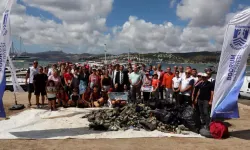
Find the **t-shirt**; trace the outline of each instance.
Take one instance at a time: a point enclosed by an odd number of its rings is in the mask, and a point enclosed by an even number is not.
[[[140,73],[138,73],[132,72],[129,76],[130,81],[131,79],[131,84],[134,85],[140,81],[141,79],[142,81],[142,77]]]
[[[36,74],[38,74],[38,68],[34,68],[33,65],[31,68],[30,66],[27,73],[29,73],[29,83],[33,83],[33,79]]]
[[[49,86],[45,89],[47,89],[47,97],[50,98],[56,98],[56,90],[57,92],[56,87],[52,86]]]
[[[181,85],[181,89],[179,90],[183,90],[186,89],[189,85],[193,86],[194,84],[194,79],[191,77],[187,78],[182,79]],[[192,89],[189,90],[184,92],[180,92],[180,94],[188,96],[191,96]]]
[[[68,84],[70,80],[71,81],[73,77],[72,74],[68,73],[66,73],[65,72],[64,77],[66,80]]]
[[[179,75],[183,80],[184,78],[185,80],[186,76],[185,72],[180,72]]]
[[[175,77],[172,79],[173,83],[173,88],[179,88],[180,83],[181,85],[182,78],[178,77],[179,78]]]
[[[58,75],[58,77],[54,77],[52,74],[51,76],[49,76],[48,80],[50,80],[54,81],[55,85],[55,86],[59,86],[61,83],[61,79]]]
[[[49,68],[49,70],[47,76],[53,75],[54,72],[52,68]]]
[[[162,84],[163,86],[164,84],[165,88],[169,88],[167,89],[172,88],[172,79],[174,78],[174,74],[173,73],[169,74],[171,73],[165,73],[163,79]]]
[[[207,100],[209,101],[211,97],[211,91],[214,91],[213,84],[211,82],[207,81],[205,82],[203,82],[200,84],[198,86],[200,92],[198,98],[200,100]]]
[[[196,83],[198,81],[198,77],[193,77],[192,75],[193,80],[194,78],[194,83]]]
[[[159,84],[159,79],[152,79],[152,85],[154,89],[156,89],[158,84]]]
[[[40,74],[36,74],[33,79],[33,81],[35,84],[36,88],[44,88],[45,90],[46,83],[48,79],[47,75],[43,73],[42,74],[38,73]]]

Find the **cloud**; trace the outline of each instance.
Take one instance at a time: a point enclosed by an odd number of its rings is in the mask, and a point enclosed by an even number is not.
[[[229,12],[230,7],[232,3],[232,0],[211,0],[207,1],[203,0],[183,0],[177,5],[177,9],[176,12],[178,17],[179,17],[183,20],[190,20],[189,25],[192,26],[207,26],[220,25],[224,25],[225,19],[226,14]]]
[[[107,44],[108,53],[116,54],[128,52],[128,49],[139,52],[179,52],[202,51],[216,51],[221,50],[225,28],[225,23],[236,13],[227,13],[231,0],[225,0],[216,2],[212,0],[208,3],[198,0],[182,0],[177,6],[177,14],[181,19],[190,20],[189,25],[185,27],[176,26],[171,22],[167,21],[160,24],[156,24],[146,21],[142,18],[138,18],[135,16],[130,16],[126,22],[119,26],[115,26],[109,29],[106,25],[106,19],[112,8],[113,0],[38,0],[22,0],[27,5],[14,4],[11,14],[12,34],[17,37],[21,36],[25,44],[43,46],[50,48],[45,50],[63,50],[67,52],[84,53],[82,52],[97,53],[103,53],[104,49],[104,44]],[[61,23],[51,20],[33,16],[26,14],[26,9],[26,5],[41,9],[49,12],[61,20]],[[0,8],[3,8],[3,1],[0,1]],[[176,0],[172,0],[169,4],[175,4]],[[212,6],[217,10],[210,12]]]
[[[176,2],[176,0],[170,0],[170,8],[173,8]]]

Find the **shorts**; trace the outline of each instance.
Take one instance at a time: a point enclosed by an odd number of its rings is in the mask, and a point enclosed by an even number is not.
[[[39,95],[37,96],[42,95],[42,96],[46,95],[46,91],[45,88],[36,88],[35,91],[35,95]]]
[[[33,93],[34,91],[34,87],[33,83],[29,83],[28,86],[28,93]]]
[[[55,98],[48,98],[48,101],[56,100],[56,96]]]

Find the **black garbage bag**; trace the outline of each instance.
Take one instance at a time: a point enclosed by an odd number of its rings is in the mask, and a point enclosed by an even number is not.
[[[202,129],[201,128],[199,132],[200,134],[201,135],[207,138],[213,138],[209,129],[203,128]]]
[[[156,129],[157,128],[157,124],[154,122],[148,122],[144,120],[139,122],[141,124],[139,125],[143,125],[141,126],[146,130],[152,131]]]
[[[199,131],[201,127],[200,121],[200,117],[197,114],[194,108],[190,106],[186,106],[183,111],[181,115],[182,120],[182,124],[191,131],[197,133],[199,133]]]

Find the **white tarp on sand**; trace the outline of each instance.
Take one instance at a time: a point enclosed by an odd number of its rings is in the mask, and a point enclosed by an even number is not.
[[[88,126],[89,124],[88,120],[81,117],[89,113],[94,109],[87,109],[69,108],[65,109],[63,108],[58,111],[50,111],[39,109],[33,109],[27,110],[15,116],[11,116],[9,120],[0,121],[0,139],[66,139],[68,138],[85,139],[114,138],[128,138],[151,137],[201,137],[200,135],[190,132],[183,134],[161,133],[163,132],[155,131],[151,132],[142,130],[140,131],[129,130],[125,131],[97,131],[89,130]]]

